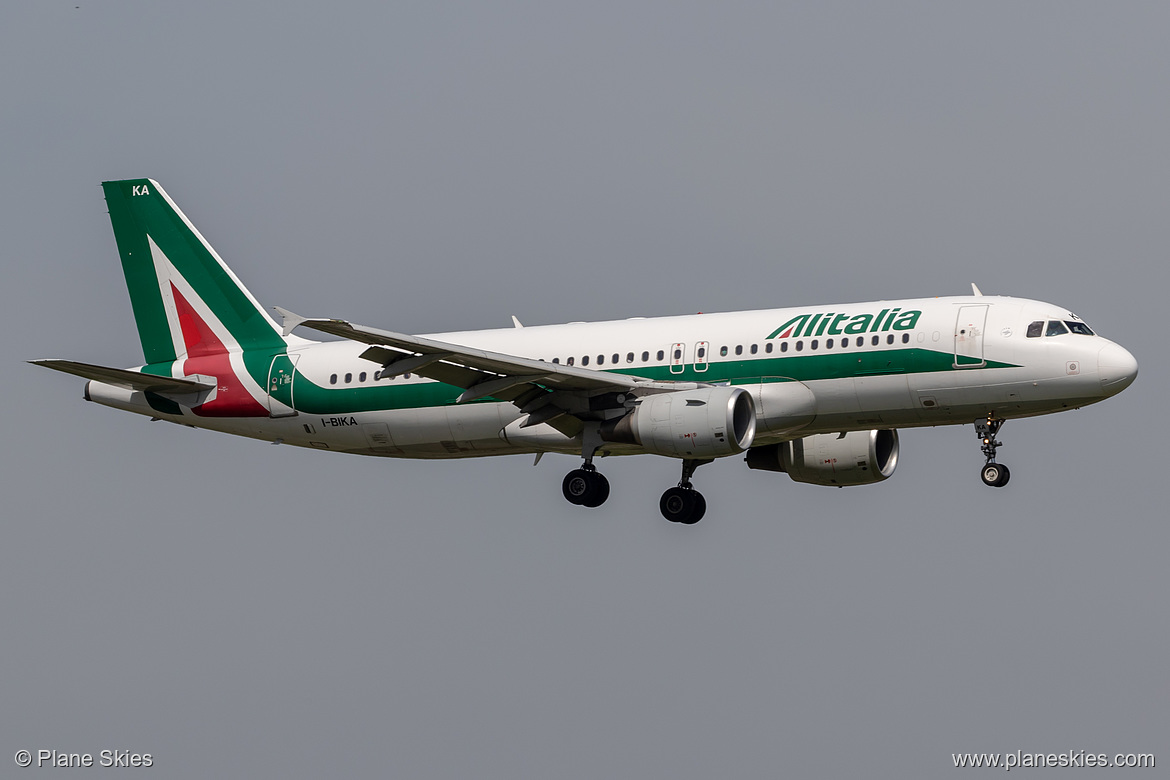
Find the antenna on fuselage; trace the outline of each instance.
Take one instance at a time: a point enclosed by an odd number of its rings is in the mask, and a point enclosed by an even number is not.
[[[982,297],[984,293],[982,293],[974,282],[971,283],[972,292],[974,296]]]

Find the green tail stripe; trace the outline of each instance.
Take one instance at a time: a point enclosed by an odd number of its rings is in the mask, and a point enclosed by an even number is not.
[[[148,179],[103,182],[103,187],[141,341],[147,363],[161,363],[176,359],[173,336],[148,240],[148,235],[167,257],[178,273],[229,331],[242,348],[281,350],[286,345],[273,323],[257,305],[240,283],[171,203],[156,182]]]

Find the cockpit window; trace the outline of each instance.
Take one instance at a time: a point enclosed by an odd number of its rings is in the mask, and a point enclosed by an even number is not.
[[[1065,321],[1065,323],[1071,332],[1075,334],[1092,336],[1094,333],[1087,325],[1082,322],[1074,321]]]
[[[1048,337],[1056,336],[1068,333],[1068,329],[1061,321],[1048,321],[1047,328],[1045,334]]]
[[[1037,338],[1043,336],[1044,326],[1044,321],[1035,321],[1030,323],[1027,329],[1026,336],[1028,338]]]

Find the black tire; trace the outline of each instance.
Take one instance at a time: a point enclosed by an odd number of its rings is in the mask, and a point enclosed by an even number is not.
[[[981,478],[985,485],[996,487],[1002,487],[1011,475],[1006,466],[996,463],[988,463],[983,468],[981,472]]]
[[[702,494],[697,491],[692,490],[694,506],[690,515],[687,519],[680,521],[685,524],[694,524],[699,522],[705,514],[706,508],[706,501]]]
[[[1007,484],[1010,478],[1010,470],[1006,465],[998,464],[1001,471],[1001,476],[994,486],[998,487],[1002,487]]]
[[[562,492],[567,501],[575,505],[582,505],[590,491],[590,472],[581,469],[577,469],[568,473],[565,477],[562,484]]]
[[[689,519],[694,516],[697,503],[695,497],[697,493],[692,489],[687,489],[679,487],[672,487],[664,492],[660,500],[660,511],[664,517],[671,522],[686,523],[694,522]]]
[[[586,472],[589,476],[590,485],[585,498],[581,501],[581,505],[592,508],[602,505],[608,499],[610,492],[610,485],[607,479],[602,474],[595,472]]]

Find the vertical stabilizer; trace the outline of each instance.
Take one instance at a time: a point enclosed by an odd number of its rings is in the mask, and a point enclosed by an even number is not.
[[[154,364],[241,350],[283,350],[286,344],[277,326],[214,250],[157,183],[149,178],[102,183],[146,362]]]

